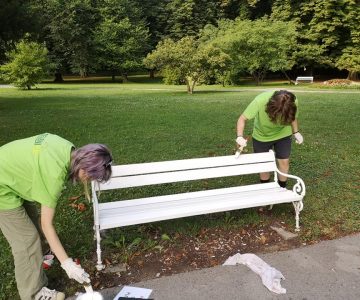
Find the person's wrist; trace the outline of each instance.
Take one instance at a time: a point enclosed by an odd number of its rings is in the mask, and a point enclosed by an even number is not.
[[[292,133],[294,134],[299,133],[299,131],[295,131],[295,132]]]

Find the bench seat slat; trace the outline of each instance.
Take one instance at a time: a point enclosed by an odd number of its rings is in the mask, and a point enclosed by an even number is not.
[[[264,172],[273,172],[276,168],[275,161],[272,162],[268,162],[253,164],[218,167],[202,169],[188,170],[172,172],[166,172],[153,174],[137,175],[112,178],[107,182],[100,185],[101,190],[106,190],[142,186],[158,184],[178,182],[203,179],[234,176]]]
[[[227,194],[244,192],[256,190],[260,191],[279,187],[278,183],[274,182],[270,182],[268,183],[258,184],[239,186],[224,188],[198,191],[187,193],[186,192],[187,198],[194,198]],[[99,203],[99,208],[101,211],[116,208],[120,208],[130,206],[146,204],[151,203],[158,203],[166,201],[169,202],[184,199],[184,193],[180,193],[176,194],[166,195],[161,196],[149,197],[139,198],[141,199],[125,200],[115,201],[111,202]]]
[[[99,205],[100,216],[99,220],[100,229],[106,229],[123,226],[139,224],[157,221],[203,214],[260,206],[297,201],[301,201],[302,197],[289,190],[278,187],[260,190],[250,190],[246,192],[239,192],[225,193],[218,195],[210,195],[199,197],[193,197],[197,192],[166,196],[153,197],[153,203],[135,205],[126,207],[110,208],[103,207]],[[162,198],[163,201],[159,203],[157,198]],[[128,200],[123,202],[135,201],[137,200]],[[176,200],[171,198],[176,195]]]
[[[194,195],[178,194],[182,197],[177,197],[177,199],[173,199],[173,197],[163,197],[160,199],[151,199],[150,197],[149,202],[128,200],[116,202],[119,204],[122,202],[130,202],[135,203],[131,206],[129,205],[119,206],[115,208],[108,209],[100,206],[101,213],[105,213],[107,218],[112,218],[112,216],[126,216],[129,214],[135,214],[140,211],[145,211],[148,209],[152,209],[155,204],[157,208],[162,209],[170,208],[173,206],[186,204],[185,205],[201,204],[207,206],[209,200],[217,196],[219,201],[224,198],[235,197],[239,198],[239,193],[234,192],[222,195],[210,195],[198,197],[189,197]],[[265,197],[268,193],[272,193],[275,191],[279,191],[279,188],[273,188],[275,189],[261,190],[256,194],[260,197]],[[241,192],[241,199],[244,199],[254,194],[254,191],[250,191],[246,192]],[[142,198],[137,200],[143,200]]]

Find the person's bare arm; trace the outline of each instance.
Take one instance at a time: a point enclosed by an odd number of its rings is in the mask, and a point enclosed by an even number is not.
[[[51,249],[56,256],[60,263],[63,263],[68,257],[68,256],[59,239],[54,226],[53,221],[55,213],[55,209],[42,205],[41,208],[41,223],[42,229]]]
[[[237,123],[237,136],[243,136],[244,130],[246,123],[247,120],[244,115],[241,115],[238,120]]]
[[[298,123],[297,119],[295,119],[291,124],[293,135],[297,144],[299,144],[299,145],[303,143],[304,139],[301,133],[299,132]]]
[[[291,124],[292,130],[292,132],[293,134],[299,131],[298,126],[298,122],[296,118]]]

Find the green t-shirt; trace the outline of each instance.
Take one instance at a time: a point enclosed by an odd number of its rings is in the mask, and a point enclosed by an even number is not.
[[[250,120],[254,118],[254,126],[252,135],[256,140],[264,142],[274,141],[288,136],[292,135],[292,130],[291,125],[284,125],[273,123],[266,112],[266,106],[272,95],[273,95],[274,91],[267,91],[269,92],[264,92],[255,97],[255,98],[247,107],[243,113],[246,119]],[[295,103],[297,107],[296,119],[298,115],[298,102],[295,98]]]
[[[23,199],[38,202],[54,209],[67,177],[70,160],[71,149],[74,147],[72,143],[56,135],[45,133],[36,136],[11,142],[0,147],[0,210],[16,208],[22,205]]]

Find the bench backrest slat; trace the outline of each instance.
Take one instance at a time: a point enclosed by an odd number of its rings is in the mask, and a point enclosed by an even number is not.
[[[268,153],[248,154],[243,154],[238,158],[231,156],[214,157],[160,162],[138,164],[122,165],[112,167],[113,173],[111,179],[106,183],[98,185],[93,185],[96,190],[107,190],[132,187],[149,185],[176,182],[213,178],[232,176],[265,172],[271,172],[277,170],[273,151]]]
[[[299,80],[313,80],[313,77],[311,76],[300,76],[295,79]]]

